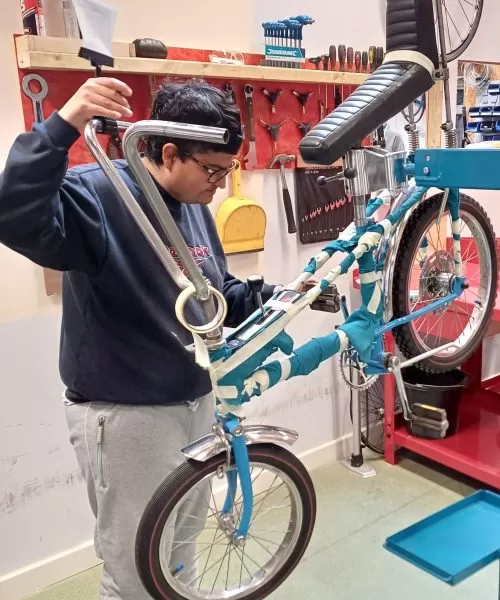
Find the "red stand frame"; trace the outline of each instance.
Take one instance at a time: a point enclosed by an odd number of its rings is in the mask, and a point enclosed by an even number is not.
[[[454,435],[442,440],[430,440],[411,436],[401,416],[395,414],[395,381],[392,375],[385,376],[387,383],[384,387],[385,415],[385,460],[394,465],[397,461],[396,453],[398,448],[405,448],[500,490],[500,403],[499,399],[500,389],[500,377],[495,377],[489,380],[482,381],[482,358],[483,350],[482,343],[462,369],[472,377],[472,384],[462,396],[460,402],[458,430]],[[497,334],[500,323],[500,311],[495,309],[488,335]],[[388,334],[385,339],[387,352],[394,352],[394,343],[392,335]]]

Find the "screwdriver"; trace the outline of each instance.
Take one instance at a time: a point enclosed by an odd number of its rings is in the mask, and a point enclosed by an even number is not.
[[[346,50],[346,46],[344,45],[339,45],[338,48],[339,68],[341,72],[345,71]],[[341,103],[343,100],[344,94],[344,90],[342,85]],[[336,99],[337,97],[337,91],[336,93]],[[337,106],[337,102],[335,102],[336,104]]]
[[[369,48],[368,55],[370,66],[370,72],[374,72],[376,67],[375,68],[376,58],[376,47],[374,46],[370,46]]]
[[[330,45],[329,50],[330,66],[330,70],[336,71],[336,61],[337,63],[336,56],[336,46],[334,45]]]
[[[354,51],[352,47],[348,47],[347,50],[347,62],[348,72],[352,72],[353,68],[354,58]],[[349,86],[348,91],[348,95],[349,95],[353,92],[352,86]]]
[[[336,70],[337,56],[337,50],[335,45],[330,45],[329,49],[330,67],[331,70],[334,71]],[[338,85],[333,87],[334,97],[334,108],[335,106],[335,98],[337,94],[338,89]],[[327,103],[328,98],[326,98],[326,105],[328,108],[328,101]]]
[[[365,73],[367,72],[368,62],[368,53],[367,51],[363,51],[362,54],[362,60],[361,58],[363,72]]]
[[[361,64],[361,52],[356,50],[355,55],[354,61],[355,65],[355,69],[358,74],[360,72]]]
[[[361,69],[361,53],[360,51],[356,51],[354,57],[355,72],[359,73]],[[352,89],[353,93],[356,90],[357,86],[356,86]]]

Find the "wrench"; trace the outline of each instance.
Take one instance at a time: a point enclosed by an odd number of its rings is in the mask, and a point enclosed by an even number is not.
[[[48,85],[45,79],[41,76],[37,74],[29,74],[24,76],[22,82],[22,87],[25,94],[31,99],[33,104],[34,118],[36,123],[43,123],[44,119],[42,102],[48,93]],[[34,92],[30,89],[29,85],[31,81],[36,81],[40,86],[40,92]]]

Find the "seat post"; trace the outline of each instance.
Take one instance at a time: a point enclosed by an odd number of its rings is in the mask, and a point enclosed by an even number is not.
[[[365,227],[367,224],[366,203],[370,195],[369,184],[366,167],[366,155],[364,149],[355,149],[347,152],[344,157],[344,173],[350,172],[353,176],[345,179],[345,184],[346,192],[352,195],[354,207],[354,220],[356,227]]]

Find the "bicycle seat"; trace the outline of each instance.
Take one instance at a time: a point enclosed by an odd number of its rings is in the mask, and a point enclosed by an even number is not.
[[[387,34],[386,45],[387,49],[383,64],[341,104],[306,134],[298,146],[303,160],[307,163],[330,165],[343,156],[346,152],[360,144],[362,139],[369,135],[380,126],[396,115],[434,85],[434,71],[439,65],[434,19],[433,0],[387,0]]]

